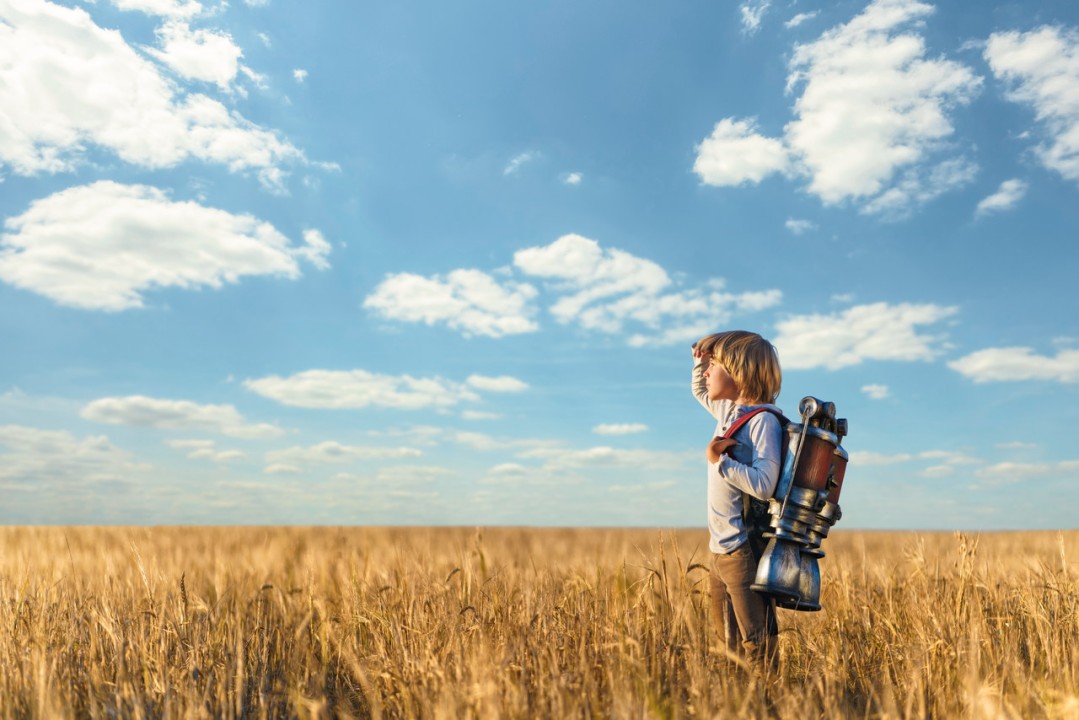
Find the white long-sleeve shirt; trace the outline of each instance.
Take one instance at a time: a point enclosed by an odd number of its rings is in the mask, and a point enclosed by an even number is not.
[[[710,536],[710,550],[715,553],[730,553],[748,540],[742,516],[742,492],[761,499],[768,499],[773,495],[779,478],[783,433],[778,419],[770,411],[753,416],[734,436],[738,443],[729,454],[724,454],[717,463],[709,463],[707,472],[708,524]],[[718,420],[714,436],[721,436],[742,415],[758,406],[744,406],[728,400],[709,400],[704,376],[702,359],[696,359],[692,372],[691,387],[693,394],[704,408]],[[778,411],[776,405],[767,406]]]

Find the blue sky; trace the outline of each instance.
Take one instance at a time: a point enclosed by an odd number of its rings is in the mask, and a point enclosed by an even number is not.
[[[155,0],[0,0],[0,517],[4,523],[465,524],[704,526],[704,447],[715,425],[689,394],[690,344],[701,335],[730,327],[757,330],[777,343],[786,376],[779,404],[791,414],[807,393],[835,402],[850,426],[842,528],[1076,528],[1079,458],[1073,442],[1079,359],[1074,277],[1079,258],[1079,7],[1073,2],[794,2],[393,3]]]

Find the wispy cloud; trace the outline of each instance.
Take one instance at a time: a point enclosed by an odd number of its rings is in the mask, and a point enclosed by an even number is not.
[[[204,459],[220,464],[243,459],[247,457],[245,452],[237,450],[222,450],[218,448],[216,442],[212,440],[195,439],[168,440],[167,445],[174,448],[187,451],[187,458],[192,459]]]
[[[816,18],[819,14],[819,10],[803,13],[798,13],[789,20],[784,23],[784,26],[789,29],[795,28],[810,20]]]
[[[409,410],[452,407],[462,402],[479,400],[479,396],[467,385],[438,377],[418,378],[407,375],[394,376],[369,372],[361,369],[347,370],[312,369],[284,377],[274,375],[244,381],[244,386],[251,391],[285,405],[297,407],[332,409],[355,409],[369,407],[382,407]]]
[[[503,175],[512,175],[517,174],[522,166],[536,160],[541,156],[539,152],[535,151],[527,151],[519,154],[510,159],[503,171]]]
[[[641,423],[606,423],[593,426],[592,432],[600,435],[623,435],[643,433],[649,430],[648,425]]]
[[[977,383],[1034,380],[1046,380],[1067,383],[1079,382],[1079,349],[1060,349],[1055,356],[1038,355],[1031,347],[1004,347],[983,349],[949,362],[948,366]]]
[[[201,13],[203,8],[200,3],[195,0],[112,0],[112,4],[122,11],[140,11],[147,14],[171,18],[188,18],[193,17]]]
[[[797,237],[806,233],[817,229],[817,225],[811,221],[803,219],[799,219],[789,218],[785,223],[785,228]]]
[[[980,201],[976,210],[976,215],[980,217],[995,212],[1005,211],[1014,208],[1026,194],[1028,187],[1026,182],[1018,179],[1011,179],[1003,182],[996,192]]]
[[[101,398],[90,402],[82,409],[80,415],[85,419],[101,423],[164,429],[202,430],[239,438],[273,438],[285,434],[280,427],[263,423],[248,423],[233,405],[224,405],[199,404],[191,401],[156,398],[139,395]]]
[[[853,307],[831,315],[815,314],[789,317],[777,323],[777,334],[774,341],[785,369],[827,368],[834,369],[856,365],[868,360],[911,361],[927,361],[938,357],[945,349],[943,333],[925,334],[918,329],[923,326],[934,326],[955,315],[959,309],[929,304],[899,304],[875,303]]]
[[[581,184],[583,180],[583,174],[579,172],[571,172],[564,175],[562,179],[563,184],[571,186],[576,186]]]
[[[99,483],[130,481],[145,474],[149,467],[135,462],[130,453],[111,444],[106,436],[88,436],[80,439],[68,432],[17,425],[0,425],[0,447],[7,448],[6,452],[0,454],[0,481],[27,488],[39,493],[60,492],[75,486],[92,486]]]
[[[34,202],[24,214],[6,220],[0,242],[0,280],[45,296],[62,305],[85,309],[115,311],[141,307],[146,290],[168,287],[193,288],[202,286],[217,288],[245,276],[278,274],[292,279],[300,276],[299,257],[325,269],[329,246],[318,232],[305,234],[306,245],[295,246],[271,225],[248,215],[236,215],[188,201],[171,201],[161,189],[140,185],[121,185],[108,180],[71,188]]]
[[[861,390],[863,394],[872,399],[878,400],[887,398],[890,394],[890,390],[887,385],[879,384],[869,384],[861,386]]]
[[[1032,107],[1044,141],[1037,149],[1037,155],[1045,167],[1072,181],[1079,181],[1079,67],[1079,30],[1060,27],[1045,26],[1029,32],[1012,31],[993,34],[986,45],[984,56],[996,77],[1007,85],[1009,99]]]
[[[514,393],[521,392],[528,389],[528,384],[516,378],[504,375],[495,377],[479,375],[474,374],[468,377],[466,381],[468,385],[477,389],[490,392],[507,393]]]
[[[770,6],[770,0],[746,0],[739,5],[739,12],[743,33],[749,35],[755,34],[760,28],[763,18]]]
[[[292,75],[294,79],[298,83],[304,83],[308,76],[308,71],[304,69],[297,68],[292,71]]]

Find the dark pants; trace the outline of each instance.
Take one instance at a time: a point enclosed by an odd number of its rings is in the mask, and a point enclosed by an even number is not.
[[[714,554],[712,571],[710,576],[712,614],[717,627],[724,626],[724,637],[727,648],[737,654],[772,663],[777,660],[778,632],[774,600],[768,596],[749,589],[755,577],[758,560],[748,542],[728,554]]]

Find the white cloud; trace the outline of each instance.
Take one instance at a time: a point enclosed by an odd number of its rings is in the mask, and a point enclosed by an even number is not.
[[[861,391],[869,398],[878,400],[887,398],[891,394],[888,385],[878,384],[868,384],[861,387]]]
[[[537,292],[531,285],[509,282],[502,284],[489,275],[478,270],[460,269],[451,272],[444,278],[438,275],[428,278],[409,273],[391,274],[364,300],[363,307],[390,319],[424,323],[428,325],[443,323],[468,335],[481,335],[492,337],[532,332],[539,328],[531,318],[535,311],[531,303]]]
[[[372,373],[362,370],[339,371],[315,369],[298,373],[288,377],[272,376],[245,381],[244,386],[253,392],[288,406],[330,409],[356,409],[374,406],[409,410],[451,407],[461,402],[479,400],[478,395],[465,385],[440,378],[415,378],[408,375],[394,376]]]
[[[482,390],[490,392],[507,392],[512,393],[521,392],[528,389],[528,384],[518,379],[508,376],[501,376],[493,377],[474,374],[468,377],[466,381],[469,386]]]
[[[932,360],[943,351],[943,336],[936,334],[919,334],[919,326],[934,325],[956,314],[958,308],[927,305],[876,303],[851,307],[836,314],[792,316],[777,323],[778,334],[774,340],[784,369],[805,369],[819,367],[835,369],[858,364],[866,360],[917,361]]]
[[[188,18],[196,16],[202,12],[202,5],[195,0],[112,0],[113,4],[122,11],[140,11],[146,14],[174,18]]]
[[[416,448],[404,447],[388,447],[345,445],[334,441],[326,441],[309,446],[298,446],[267,452],[265,457],[267,464],[266,473],[271,467],[279,466],[301,467],[305,464],[332,464],[353,462],[359,460],[378,460],[421,457],[424,453]]]
[[[263,471],[266,474],[297,475],[303,471],[297,466],[284,463],[268,464]]]
[[[770,7],[770,0],[745,0],[739,7],[740,21],[741,21],[743,33],[750,35],[755,34],[759,29],[764,15]]]
[[[65,431],[48,430],[18,425],[0,426],[0,447],[5,447],[8,451],[0,455],[0,480],[14,485],[37,490],[46,488],[57,490],[65,486],[84,485],[105,482],[128,481],[147,470],[146,466],[133,462],[130,453],[113,446],[105,436],[90,436],[80,439]]]
[[[308,76],[308,71],[304,69],[297,68],[292,71],[293,79],[298,83],[304,83]]]
[[[811,221],[802,219],[789,218],[785,223],[786,229],[796,236],[800,236],[807,232],[817,229],[817,225]]]
[[[517,174],[522,166],[540,158],[541,154],[535,151],[527,151],[519,154],[510,159],[503,171],[503,175],[513,175]]]
[[[1001,462],[981,469],[975,474],[979,477],[1006,483],[1023,481],[1035,477],[1049,475],[1062,475],[1073,476],[1079,472],[1079,460],[1067,460],[1054,462],[1032,463]]]
[[[647,432],[649,429],[648,425],[640,423],[605,423],[594,426],[591,432],[601,435],[623,435]]]
[[[85,309],[116,311],[143,306],[142,293],[153,288],[219,287],[247,275],[282,275],[293,279],[301,275],[296,257],[303,257],[324,268],[328,246],[307,235],[308,245],[296,247],[271,225],[248,215],[237,215],[191,202],[170,201],[162,191],[152,187],[100,181],[90,185],[71,188],[34,202],[24,214],[4,221],[5,234],[0,235],[0,280],[45,296],[62,305]]]
[[[234,460],[246,459],[246,453],[236,450],[221,450],[217,448],[215,441],[198,439],[168,440],[167,445],[174,448],[188,451],[187,455],[188,459],[206,459],[218,463],[224,463]]]
[[[580,185],[583,180],[583,174],[579,172],[570,172],[565,175],[562,181],[565,185],[574,186]]]
[[[1009,86],[1008,97],[1014,101],[1032,106],[1046,140],[1037,149],[1038,156],[1045,167],[1072,181],[1079,181],[1079,31],[1058,27],[1044,26],[1033,31],[995,33],[989,38],[984,55],[995,75]]]
[[[187,23],[179,21],[169,21],[155,31],[162,49],[146,48],[147,53],[164,63],[184,78],[198,80],[217,84],[223,90],[228,90],[236,76],[240,66],[239,61],[243,53],[228,34],[208,29],[192,29]]]
[[[949,367],[977,383],[1032,380],[1049,380],[1064,383],[1079,383],[1079,349],[1060,349],[1054,357],[1039,355],[1030,347],[1005,347],[980,350],[948,363]]]
[[[952,466],[981,464],[983,461],[968,454],[956,451],[934,450],[930,450],[917,453],[902,453],[888,454],[871,451],[850,451],[850,464],[860,466],[871,466],[892,465],[917,461],[937,461],[938,466]],[[940,471],[930,470],[935,473]]]
[[[466,410],[460,413],[460,417],[465,420],[475,421],[484,420],[494,420],[501,419],[503,416],[499,413],[484,411]]]
[[[571,450],[555,447],[541,447],[523,451],[517,454],[520,459],[539,459],[543,461],[542,471],[561,471],[573,469],[603,467],[660,470],[666,472],[674,468],[681,467],[694,460],[696,453],[688,454],[684,452],[658,451],[634,448],[626,449],[619,449],[606,446],[598,446],[580,450]]]
[[[935,11],[930,5],[914,0],[877,0],[848,23],[829,30],[814,42],[795,46],[787,88],[803,85],[803,90],[794,107],[798,117],[785,128],[788,145],[804,164],[812,178],[808,189],[829,204],[852,198],[869,198],[887,191],[898,171],[924,163],[954,131],[947,113],[955,106],[969,102],[982,83],[967,67],[944,59],[927,59],[924,38],[903,28],[915,25]],[[907,182],[918,182],[908,175]]]
[[[608,486],[608,492],[633,495],[646,495],[666,491],[676,486],[677,481],[673,480],[666,480],[664,481],[649,482],[636,484],[620,484]]]
[[[995,212],[1008,210],[1016,206],[1025,195],[1028,188],[1027,182],[1017,179],[1011,179],[1003,182],[996,192],[980,201],[976,210],[976,215],[980,217]]]
[[[79,413],[85,419],[96,422],[163,429],[195,429],[219,433],[231,437],[253,439],[279,437],[285,432],[278,427],[266,423],[248,424],[233,405],[215,405],[199,404],[189,401],[154,398],[138,395],[100,398],[89,403]]]
[[[759,181],[776,171],[809,177],[808,189],[827,205],[848,201],[862,202],[864,211],[899,216],[947,191],[969,183],[976,166],[961,157],[947,157],[954,129],[948,115],[958,106],[969,102],[982,84],[969,68],[946,59],[927,59],[924,37],[912,30],[934,11],[932,6],[915,0],[874,0],[853,20],[824,32],[816,41],[795,45],[789,65],[788,92],[802,88],[793,108],[796,118],[785,126],[783,138],[768,138],[757,133],[751,122],[727,118],[718,123],[712,137],[700,144],[694,169],[706,184],[731,185]]]
[[[711,135],[698,145],[693,170],[704,184],[715,186],[735,186],[747,183],[757,184],[765,177],[776,172],[786,172],[790,164],[788,152],[782,140],[766,137],[756,132],[755,121],[726,118],[716,124]]]
[[[819,15],[819,10],[803,13],[798,13],[789,20],[784,23],[784,26],[789,29],[792,29],[799,26],[808,21],[813,19]]]
[[[890,220],[905,218],[916,208],[948,192],[970,184],[978,173],[977,165],[963,158],[954,158],[942,161],[935,165],[910,167],[902,171],[894,185],[863,205],[862,212],[866,214],[879,214]]]
[[[0,161],[21,175],[72,170],[90,144],[112,151],[125,162],[149,168],[172,167],[189,158],[225,164],[231,171],[272,169],[287,161],[303,160],[303,154],[281,137],[248,121],[219,102],[201,94],[182,94],[154,65],[126,43],[118,32],[98,27],[84,10],[45,3],[26,5],[0,4],[0,66],[5,68],[5,82],[0,83]]]
[[[525,274],[549,280],[552,291],[561,296],[549,309],[560,323],[576,322],[584,329],[614,334],[622,332],[627,322],[641,325],[645,330],[632,333],[626,341],[633,346],[670,344],[697,338],[728,320],[735,311],[754,312],[779,304],[782,296],[779,290],[771,290],[736,294],[721,292],[719,283],[678,292],[666,292],[674,284],[664,269],[655,263],[616,248],[604,249],[596,241],[574,234],[563,236],[549,245],[524,249],[514,253],[514,265]]]

